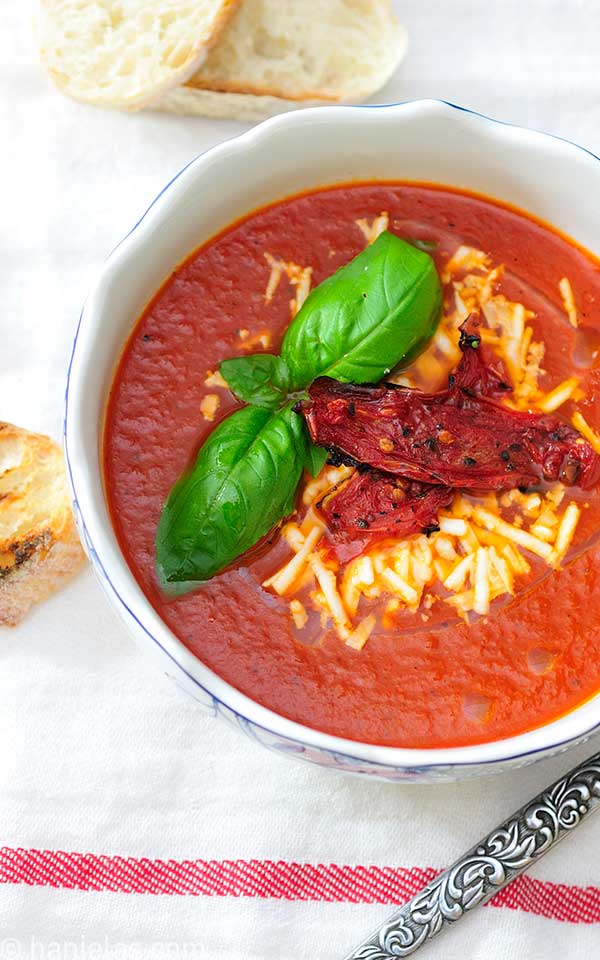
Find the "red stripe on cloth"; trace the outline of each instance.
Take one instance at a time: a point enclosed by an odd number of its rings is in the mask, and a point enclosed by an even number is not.
[[[315,864],[262,860],[164,860],[5,847],[0,849],[0,883],[95,891],[146,894],[233,897],[250,897],[304,901],[398,904],[414,895],[438,874],[433,868],[414,868]],[[493,898],[491,905],[523,911],[547,918],[572,923],[600,923],[600,888],[571,886],[546,882],[523,875]]]

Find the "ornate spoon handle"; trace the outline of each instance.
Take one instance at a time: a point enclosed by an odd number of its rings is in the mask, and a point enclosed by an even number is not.
[[[597,753],[546,789],[496,828],[395,913],[370,937],[348,955],[346,960],[394,960],[412,955],[424,944],[476,906],[487,901],[537,861],[600,805],[600,753]]]

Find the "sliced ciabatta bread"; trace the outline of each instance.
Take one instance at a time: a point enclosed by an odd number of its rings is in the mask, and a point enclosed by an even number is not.
[[[389,0],[244,0],[224,30],[202,65],[186,83],[153,103],[151,107],[180,113],[203,114],[253,120],[297,106],[342,102],[357,102],[371,95],[387,81],[403,57],[407,43],[406,31],[393,15]]]
[[[133,109],[141,107],[171,88],[185,81],[200,65],[240,0],[85,0],[43,0],[38,25],[42,60],[56,84],[66,93],[77,99],[99,105]]]
[[[150,109],[187,116],[202,116],[221,119],[228,119],[249,122],[256,122],[286,111],[313,106],[322,106],[332,102],[318,99],[312,100],[296,101],[270,96],[236,93],[226,93],[200,89],[194,89],[183,85],[162,96]]]
[[[33,433],[0,421],[0,624],[14,625],[23,617],[31,605],[46,598],[83,564],[84,555],[76,533],[70,503],[63,456],[59,446],[47,437]]]

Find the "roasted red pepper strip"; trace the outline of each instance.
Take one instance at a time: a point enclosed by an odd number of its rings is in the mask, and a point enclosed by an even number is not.
[[[436,529],[439,510],[447,506],[454,493],[447,487],[435,487],[372,471],[358,472],[327,494],[318,506],[328,527],[338,561],[346,562],[359,554],[372,542],[390,537],[401,539],[416,533],[429,533]]]
[[[328,448],[337,462],[368,465],[375,469],[413,480],[456,488],[488,490],[535,484],[541,479],[589,488],[600,480],[600,458],[576,430],[556,417],[513,411],[486,394],[500,395],[510,389],[499,374],[481,360],[478,337],[464,333],[461,339],[462,359],[446,391],[428,395],[416,390],[385,383],[377,386],[362,386],[343,384],[322,377],[315,381],[309,390],[310,400],[301,405],[313,442]]]

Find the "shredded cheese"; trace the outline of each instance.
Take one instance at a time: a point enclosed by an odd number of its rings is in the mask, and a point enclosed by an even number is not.
[[[477,507],[474,511],[474,517],[485,529],[495,532],[507,539],[525,548],[544,559],[549,559],[551,552],[551,547],[534,536],[512,524],[508,523],[499,517],[482,508]]]
[[[440,531],[444,533],[451,534],[455,536],[462,537],[466,535],[467,531],[467,524],[464,519],[442,516],[439,521]]]
[[[280,570],[273,576],[263,582],[263,587],[271,587],[279,594],[283,594],[289,591],[297,577],[299,576],[311,555],[313,549],[320,538],[322,532],[320,528],[315,526],[305,539],[295,556]]]
[[[326,466],[317,477],[309,481],[303,490],[302,499],[302,503],[306,505],[317,502],[331,489],[350,477],[354,473],[354,469],[349,467],[334,467]]]
[[[473,571],[475,554],[471,553],[463,557],[455,566],[443,582],[444,587],[450,591],[458,591],[462,590],[468,577]]]
[[[338,591],[335,573],[325,566],[319,556],[313,553],[310,557],[310,565],[323,594],[324,604],[332,616],[335,624],[342,638],[346,640],[351,630],[351,625],[341,597]]]
[[[305,627],[308,620],[308,615],[302,602],[297,599],[293,599],[290,603],[290,611],[295,625],[298,630],[301,630]]]
[[[440,518],[440,530],[427,537],[420,535],[401,541],[382,541],[340,568],[319,545],[324,526],[312,506],[336,477],[339,468],[325,467],[320,476],[307,485],[315,495],[302,524],[288,523],[282,528],[282,536],[296,555],[263,585],[287,595],[309,589],[309,598],[320,613],[323,628],[331,621],[341,640],[360,650],[375,627],[373,612],[361,618],[361,604],[389,596],[381,615],[384,627],[392,628],[400,611],[429,610],[436,598],[434,594],[424,592],[432,587],[444,592],[438,598],[451,605],[459,616],[468,618],[471,612],[485,617],[495,599],[515,595],[515,578],[529,574],[532,567],[520,550],[534,554],[551,566],[558,566],[570,547],[581,513],[581,507],[572,501],[559,517],[557,510],[564,496],[564,488],[559,483],[544,493],[524,494],[516,490],[497,496],[491,493],[477,503],[459,494]],[[504,508],[511,510],[512,522],[505,521],[500,512]],[[294,622],[303,618],[301,608],[295,608]]]
[[[501,582],[500,594],[504,592],[510,594],[514,594],[514,578],[513,571],[505,558],[498,555],[495,548],[492,545],[489,549],[489,556],[493,571],[495,571]]]
[[[416,606],[418,602],[419,596],[415,588],[413,587],[393,569],[389,567],[385,567],[381,572],[381,576],[392,589],[396,593],[410,606]]]
[[[580,411],[576,411],[573,415],[572,420],[572,424],[590,444],[596,453],[600,454],[600,436],[588,423]]]
[[[552,556],[552,561],[554,565],[560,564],[566,553],[572,541],[581,513],[581,508],[575,503],[570,503],[567,507],[564,513],[557,533]]]
[[[306,299],[310,290],[312,279],[313,267],[304,267],[293,262],[288,262],[272,256],[267,251],[264,255],[270,268],[270,274],[263,298],[266,305],[271,303],[279,285],[282,275],[286,276],[291,286],[296,288],[295,296],[290,301],[290,311],[292,319],[296,314]]]
[[[571,398],[579,383],[578,378],[572,377],[559,384],[551,391],[538,401],[537,406],[545,413],[553,412]]]
[[[565,311],[572,327],[577,328],[578,324],[578,315],[571,284],[567,277],[563,277],[559,282],[559,290]]]
[[[376,624],[376,619],[374,615],[369,615],[362,620],[359,624],[348,636],[345,641],[346,645],[351,647],[356,650],[362,650],[367,641]]]
[[[488,548],[482,547],[477,550],[475,556],[474,579],[474,586],[473,609],[482,616],[489,612],[490,598],[489,557]]]
[[[212,372],[214,371],[207,370],[206,376],[204,382],[206,386],[224,388],[228,389],[228,385],[227,383],[219,371]]]
[[[488,270],[490,265],[490,260],[487,254],[483,251],[464,245],[460,245],[452,256],[447,262],[442,274],[442,279],[444,283],[448,283],[453,274],[458,272],[476,269]]]
[[[528,574],[531,569],[530,565],[521,554],[518,549],[509,543],[507,543],[502,549],[502,553],[504,557],[514,573],[524,575]]]
[[[210,421],[214,421],[217,412],[220,406],[220,399],[218,395],[213,393],[207,393],[202,399],[200,403],[200,411],[205,420]]]
[[[360,218],[354,221],[363,235],[367,245],[371,245],[379,236],[383,232],[388,229],[389,223],[389,214],[385,211],[370,221],[365,218]]]
[[[245,329],[240,331],[240,336],[239,347],[245,351],[253,351],[257,346],[267,351],[271,345],[272,339],[271,331],[264,329],[251,336],[249,331]]]

